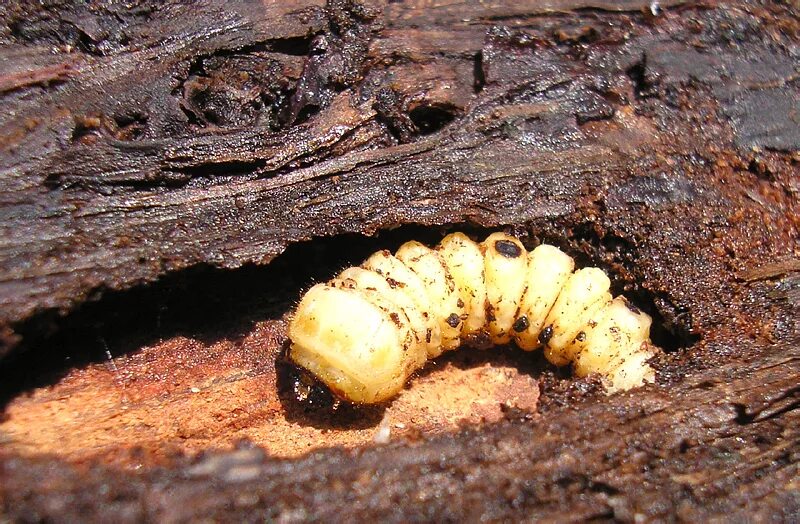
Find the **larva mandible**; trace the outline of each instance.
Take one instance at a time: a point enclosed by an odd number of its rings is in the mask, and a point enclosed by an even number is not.
[[[571,363],[577,376],[599,373],[608,392],[632,388],[654,380],[654,370],[646,363],[656,349],[649,342],[650,317],[621,297],[611,298],[609,279],[602,270],[590,267],[576,270],[573,259],[557,248],[543,243],[529,253],[517,238],[503,233],[492,233],[480,245],[462,233],[452,233],[433,249],[413,240],[402,245],[394,255],[385,250],[374,253],[359,267],[349,267],[329,282],[315,285],[303,296],[289,323],[289,359],[311,372],[341,398],[354,403],[378,403],[398,394],[411,374],[445,351],[481,341],[496,345],[513,342],[526,351],[544,347],[546,359],[559,367]]]

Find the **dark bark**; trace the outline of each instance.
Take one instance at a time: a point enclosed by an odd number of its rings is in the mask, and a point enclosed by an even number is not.
[[[308,258],[317,243],[331,242],[327,254],[365,244],[356,234],[376,236],[373,249],[420,231],[433,241],[446,229],[510,227],[528,242],[547,241],[611,273],[615,286],[655,317],[654,340],[669,351],[658,363],[659,385],[640,393],[603,399],[575,393],[588,382],[545,381],[543,419],[494,425],[420,443],[358,452],[326,451],[292,463],[267,460],[252,451],[123,476],[104,464],[78,471],[58,457],[1,458],[3,510],[12,517],[76,518],[84,510],[100,521],[114,511],[133,518],[180,520],[207,516],[304,518],[390,515],[432,519],[550,517],[637,519],[637,515],[695,520],[752,514],[775,520],[797,518],[798,270],[798,152],[800,148],[797,11],[789,4],[561,0],[425,7],[423,2],[365,6],[343,2],[144,2],[134,9],[105,3],[36,5],[10,1],[0,29],[0,358],[4,357],[3,384],[38,361],[57,358],[52,335],[110,322],[109,304],[133,311],[136,290],[149,289],[147,309],[176,274],[195,287],[208,275],[199,268],[240,275],[276,260],[289,246],[311,240],[269,275],[277,283]],[[284,312],[293,294],[281,289],[273,314]],[[247,314],[238,296],[228,295],[231,314]],[[179,303],[193,313],[197,296],[186,293]],[[239,456],[250,477],[230,467]],[[215,337],[235,336],[220,326]],[[172,497],[157,493],[169,483]]]

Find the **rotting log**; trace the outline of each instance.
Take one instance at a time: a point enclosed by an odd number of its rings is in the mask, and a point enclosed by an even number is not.
[[[143,2],[138,5],[6,2],[0,36],[0,372],[7,419],[0,423],[0,508],[10,518],[110,518],[181,520],[210,516],[251,519],[383,516],[436,519],[540,517],[706,519],[736,516],[790,521],[798,519],[798,310],[800,97],[797,79],[800,27],[795,6],[765,2],[698,3],[589,0],[429,5],[422,2],[371,4],[301,2]],[[153,451],[176,439],[180,453],[225,443],[226,434],[284,419],[286,436],[318,423],[273,391],[280,387],[281,320],[300,288],[373,250],[419,234],[434,242],[444,230],[482,231],[508,226],[530,243],[548,241],[609,272],[616,288],[656,317],[655,340],[669,351],[658,361],[658,385],[635,394],[599,397],[591,381],[573,381],[545,367],[532,374],[540,384],[539,416],[515,409],[455,434],[428,436],[374,449],[320,451],[299,460],[276,460],[250,448],[193,459]],[[85,424],[90,435],[122,433],[148,443],[121,460],[106,441],[98,454],[44,449],[13,423],[42,408],[42,425],[59,394],[97,400],[121,383],[128,389],[118,406],[139,411]],[[185,408],[152,384],[174,373],[181,358],[193,363],[186,376],[206,379],[216,401],[247,416],[234,427],[198,403],[192,415],[212,425],[204,432],[190,424],[149,434],[158,416]],[[85,363],[98,349],[121,356],[108,377]],[[264,404],[221,388],[222,383],[264,393]],[[332,425],[320,433],[332,446],[346,430]],[[362,414],[361,424],[373,428],[382,417]],[[202,351],[180,337],[197,337]],[[132,473],[133,454],[142,470]]]

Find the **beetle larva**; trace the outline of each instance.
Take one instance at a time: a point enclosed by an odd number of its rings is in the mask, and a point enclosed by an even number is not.
[[[411,374],[445,351],[480,340],[498,344],[514,342],[525,351],[543,348],[547,359],[558,367],[571,363],[577,376],[599,373],[608,392],[629,389],[654,380],[654,370],[646,363],[655,349],[649,341],[651,318],[621,297],[611,298],[609,278],[598,268],[576,269],[573,259],[553,246],[542,244],[529,253],[517,238],[503,233],[493,233],[480,245],[461,233],[452,233],[433,249],[414,241],[403,244],[395,255],[383,250],[372,255],[359,267],[349,267],[329,282],[313,286],[303,297],[289,324],[289,359],[312,373],[342,399],[355,403],[378,403],[398,394]]]

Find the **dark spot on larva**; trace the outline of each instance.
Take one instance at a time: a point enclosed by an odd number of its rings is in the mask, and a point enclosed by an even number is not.
[[[422,314],[425,319],[428,319],[429,318],[429,314],[427,312],[423,311]]]
[[[578,342],[582,342],[586,340],[586,334],[584,331],[580,331],[576,337],[576,339]]]
[[[390,313],[390,317],[391,319],[397,326],[401,326],[400,319],[399,315],[396,313]]]
[[[451,313],[446,320],[447,324],[453,328],[457,327],[461,321],[460,317],[455,313]]]
[[[384,274],[383,270],[379,269],[376,269],[374,270],[377,274],[382,275]]]
[[[426,343],[431,343],[432,333],[430,329],[427,329],[426,334]]]
[[[592,328],[595,328],[597,326],[597,322],[595,320],[591,320],[588,322],[588,326]]]
[[[394,279],[390,277],[387,277],[386,280],[392,289],[394,289],[398,287],[405,287],[405,284]]]
[[[637,315],[641,314],[641,310],[631,303],[626,300],[624,302],[627,308],[633,313]]]
[[[547,344],[553,335],[553,329],[552,325],[551,325],[544,328],[540,333],[538,337],[539,344]]]
[[[457,302],[457,305],[459,308],[463,308],[465,304],[464,304],[463,300],[459,298]]]
[[[523,315],[516,320],[513,325],[513,330],[518,333],[525,331],[529,326],[529,321],[527,317]]]
[[[494,308],[491,304],[487,302],[485,309],[486,317],[487,321],[490,322],[495,321],[496,317],[494,313]]]
[[[495,250],[502,255],[507,258],[515,258],[519,257],[522,253],[521,248],[515,243],[511,241],[505,240],[499,240],[495,242]]]

